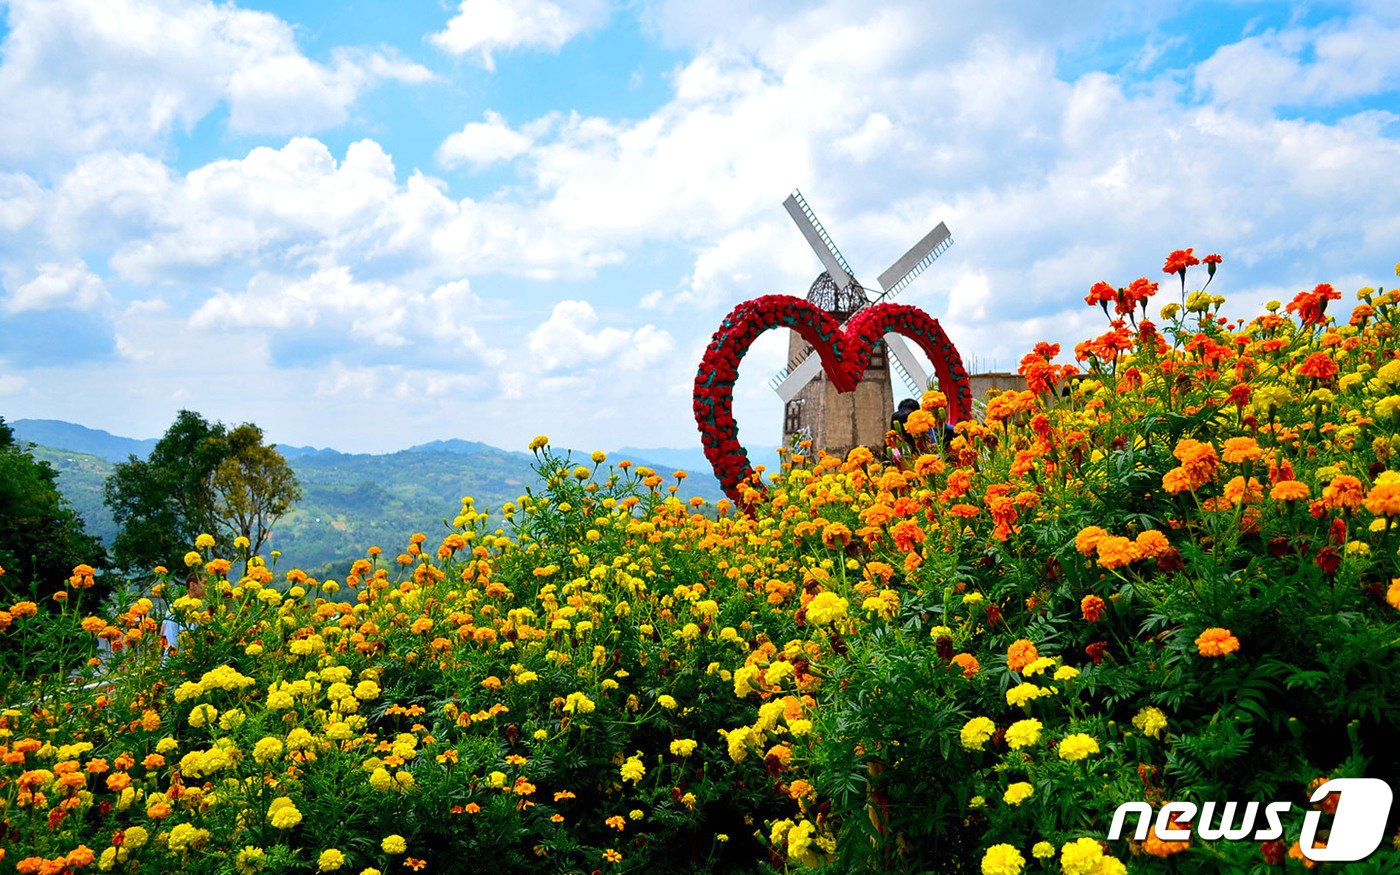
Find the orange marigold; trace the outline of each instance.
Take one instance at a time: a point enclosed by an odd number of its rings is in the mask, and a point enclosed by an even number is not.
[[[1262,456],[1263,452],[1254,438],[1245,436],[1229,438],[1224,441],[1221,457],[1225,463],[1235,464],[1258,460]]]
[[[951,660],[952,664],[959,666],[962,670],[964,677],[969,678],[974,677],[980,669],[980,664],[976,657],[966,652],[955,655]],[[1394,587],[1399,593],[1400,587]]]
[[[1084,528],[1076,535],[1075,544],[1077,550],[1087,557],[1094,553],[1099,540],[1108,535],[1106,530],[1098,526],[1091,525]]]
[[[1363,489],[1361,481],[1357,477],[1350,475],[1339,475],[1331,480],[1329,484],[1323,489],[1322,502],[1325,507],[1333,509],[1352,509],[1360,507],[1363,501]]]
[[[1020,671],[1039,657],[1038,651],[1034,643],[1027,639],[1018,639],[1009,646],[1007,654],[1008,666],[1012,671]]]
[[[1219,657],[1238,651],[1240,647],[1240,642],[1227,628],[1213,627],[1205,630],[1196,638],[1195,643],[1201,655],[1207,657]]]
[[[1093,623],[1098,621],[1101,617],[1106,605],[1103,599],[1096,595],[1091,594],[1084,597],[1081,601],[1081,612],[1084,619],[1088,622]]]
[[[1141,558],[1135,544],[1126,537],[1110,535],[1100,539],[1096,545],[1098,562],[1101,567],[1111,569],[1125,566]]]
[[[1171,549],[1171,544],[1163,533],[1153,528],[1139,533],[1135,540],[1135,546],[1141,558],[1156,558]]]
[[[1292,501],[1306,499],[1310,494],[1310,488],[1305,484],[1299,481],[1290,479],[1281,481],[1275,484],[1270,491],[1269,497],[1276,501]]]
[[[1364,500],[1364,504],[1367,510],[1376,516],[1394,516],[1400,513],[1400,483],[1394,482],[1379,483],[1372,488]]]

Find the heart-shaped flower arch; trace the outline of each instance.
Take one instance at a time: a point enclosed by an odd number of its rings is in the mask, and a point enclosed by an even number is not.
[[[941,391],[949,398],[949,421],[955,423],[971,416],[971,387],[959,355],[937,321],[916,307],[886,303],[868,307],[856,314],[844,328],[829,312],[804,299],[783,295],[768,295],[741,303],[723,319],[701,361],[694,386],[694,411],[701,434],[703,448],[727,496],[742,503],[739,486],[746,481],[759,488],[745,448],[740,444],[733,414],[733,390],[740,362],[754,340],[763,332],[784,326],[798,332],[818,354],[828,376],[839,392],[852,392],[866,371],[874,345],[887,333],[897,333],[916,343],[932,361]]]

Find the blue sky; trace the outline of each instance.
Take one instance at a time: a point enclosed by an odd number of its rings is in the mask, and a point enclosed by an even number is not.
[[[762,293],[803,293],[820,267],[780,205],[800,187],[866,284],[941,219],[957,243],[902,295],[938,317],[969,363],[1009,370],[1038,339],[1072,343],[1100,332],[1101,315],[1081,302],[1093,282],[1157,278],[1166,252],[1187,245],[1226,257],[1216,285],[1239,313],[1327,280],[1345,290],[1394,283],[1400,226],[1400,13],[1393,3],[1078,3],[1072,15],[1046,3],[674,2],[667,0],[468,0],[458,3],[212,3],[187,0],[0,3],[0,416],[67,419],[135,437],[158,436],[182,406],[228,422],[256,421],[277,442],[383,452],[438,438],[463,437],[517,449],[539,432],[579,448],[696,445],[689,387],[712,329],[737,302]],[[777,442],[781,406],[766,380],[783,362],[786,339],[770,333],[749,353],[735,398],[743,438],[757,445]]]

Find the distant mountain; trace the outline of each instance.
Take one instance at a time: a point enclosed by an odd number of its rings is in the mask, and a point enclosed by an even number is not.
[[[484,452],[503,453],[519,456],[524,459],[532,458],[529,453],[506,451],[482,442],[456,439],[437,440],[411,447],[405,452],[419,451],[455,453],[465,455],[476,455]]]
[[[683,470],[692,475],[699,474],[712,475],[712,465],[706,458],[701,447],[684,448],[639,448],[630,446],[621,448],[610,455],[620,458],[647,459],[669,468]],[[779,469],[779,459],[776,446],[756,446],[748,446],[750,464],[763,464],[771,471]],[[656,463],[651,467],[659,467]]]
[[[488,510],[498,519],[501,506],[537,486],[533,454],[502,450],[479,441],[438,440],[391,454],[348,454],[329,449],[279,446],[302,485],[303,499],[278,522],[267,548],[282,551],[281,568],[300,567],[320,576],[343,576],[351,561],[364,555],[369,546],[378,546],[391,555],[398,554],[413,533],[422,531],[432,539],[442,537],[459,511],[462,497],[471,495],[478,510]],[[133,453],[144,458],[156,440],[139,441],[64,422],[20,419],[12,424],[20,441],[41,444],[30,451],[57,469],[60,489],[84,520],[88,531],[110,544],[118,529],[103,503],[103,484],[115,466]],[[702,464],[692,464],[681,450],[627,450],[609,454],[608,465],[626,458],[657,471],[672,484],[671,473],[681,468],[690,474],[676,494],[685,499],[696,494],[713,503],[723,495],[703,455],[695,454]],[[36,435],[63,442],[56,445],[40,443]],[[573,452],[574,460],[587,460],[588,453]],[[66,444],[78,444],[91,448],[83,452]]]
[[[57,448],[94,456],[113,462],[126,461],[131,454],[144,459],[158,443],[156,439],[141,440],[113,435],[108,432],[64,421],[41,419],[20,419],[9,423],[19,443],[33,443],[46,447]]]

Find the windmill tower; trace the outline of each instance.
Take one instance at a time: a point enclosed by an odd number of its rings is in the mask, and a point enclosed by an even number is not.
[[[889,333],[873,352],[866,372],[854,391],[840,394],[824,373],[820,359],[798,334],[792,331],[787,364],[769,382],[784,403],[783,446],[789,446],[793,440],[810,440],[813,448],[843,456],[856,446],[882,447],[894,411],[892,371],[910,396],[917,398],[926,390],[930,378],[901,336]],[[894,298],[952,244],[950,232],[942,222],[878,277],[882,292],[873,299],[855,278],[852,270],[799,191],[794,191],[783,204],[825,268],[809,289],[807,300],[824,308],[843,323],[868,306]]]

